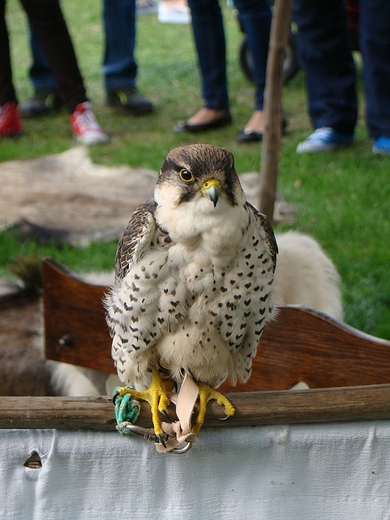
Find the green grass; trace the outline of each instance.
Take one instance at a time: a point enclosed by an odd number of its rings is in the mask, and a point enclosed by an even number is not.
[[[284,90],[284,106],[289,122],[289,134],[283,137],[279,171],[278,190],[288,202],[293,203],[298,214],[294,225],[283,224],[277,231],[292,228],[311,234],[319,241],[335,263],[341,275],[346,321],[353,326],[369,333],[390,339],[390,280],[388,270],[390,255],[388,240],[390,232],[390,157],[373,156],[364,123],[364,98],[359,84],[361,103],[356,145],[346,150],[312,156],[295,154],[296,145],[312,131],[307,116],[303,74],[299,73]],[[139,16],[137,51],[139,67],[138,85],[141,91],[151,97],[157,108],[155,114],[139,119],[125,117],[104,106],[104,92],[100,67],[102,51],[102,37],[99,2],[84,0],[82,8],[77,0],[63,0],[63,6],[74,41],[83,75],[99,121],[112,138],[110,144],[91,148],[90,155],[96,163],[110,165],[125,164],[158,170],[166,153],[173,147],[193,142],[205,142],[226,147],[234,153],[238,172],[260,171],[260,147],[239,145],[234,140],[237,127],[244,124],[252,112],[253,88],[240,71],[237,56],[241,35],[231,9],[225,9],[228,49],[228,74],[234,125],[215,132],[195,136],[175,134],[171,131],[176,121],[192,115],[201,105],[199,80],[190,27],[182,25],[159,24],[156,15]],[[49,255],[78,272],[113,267],[116,244],[96,243],[85,249],[45,247],[30,241],[22,242],[10,231],[0,232],[0,275],[9,275],[9,264],[19,255]],[[6,140],[0,143],[0,161],[30,158],[61,152],[75,145],[69,129],[68,115],[63,112],[53,117],[25,123],[25,135],[17,141]],[[9,0],[7,22],[10,30],[15,82],[20,100],[26,99],[33,92],[27,76],[27,68],[30,61],[26,33],[25,17],[16,0]]]

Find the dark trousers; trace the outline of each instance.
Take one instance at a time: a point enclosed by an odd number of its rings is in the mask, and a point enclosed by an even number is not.
[[[353,134],[357,118],[357,101],[355,87],[356,78],[355,67],[349,43],[343,0],[295,0],[293,8],[293,17],[298,27],[297,40],[298,60],[306,73],[306,77],[309,111],[314,128],[331,127],[342,133]],[[390,137],[390,2],[386,0],[359,0],[359,45],[364,64],[363,75],[365,91],[366,117],[369,134],[374,138],[381,135]]]
[[[103,63],[104,84],[107,91],[114,91],[123,87],[136,86],[137,64],[134,56],[136,35],[136,0],[103,0],[103,20],[105,41]],[[50,66],[40,45],[35,31],[32,26],[30,42],[32,51],[33,61],[30,71],[30,77],[35,89],[56,90],[56,82],[51,72]]]
[[[69,112],[73,112],[78,104],[87,100],[84,84],[79,70],[73,46],[58,0],[20,0],[37,34],[55,77],[59,94]],[[5,8],[6,0],[0,0],[0,106],[9,101],[17,100],[12,78],[12,70],[10,60],[10,54],[8,34],[5,19]]]
[[[134,86],[136,81],[137,69],[137,65],[134,54],[136,39],[136,0],[103,0],[103,19],[105,39],[105,49],[103,63],[103,71],[106,91],[112,91],[127,86]]]
[[[226,45],[221,8],[218,0],[187,0],[191,11],[192,25],[202,82],[202,94],[207,108],[220,109],[229,108],[229,103],[226,70]],[[271,13],[268,0],[234,0],[234,4],[237,9],[245,33],[247,37],[248,47],[252,55],[253,63],[253,77],[256,85],[255,102],[255,109],[263,110],[263,102],[270,28],[271,20]]]

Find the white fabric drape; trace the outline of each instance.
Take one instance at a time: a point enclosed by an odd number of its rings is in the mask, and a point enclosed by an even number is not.
[[[184,455],[158,454],[152,443],[137,437],[121,437],[118,433],[45,430],[0,430],[0,518],[8,520],[48,520],[169,519],[216,520],[220,519],[309,520],[390,520],[390,421],[367,421],[355,423],[254,427],[204,429],[191,449]],[[25,459],[34,449],[41,457],[43,466],[39,469],[24,468]]]

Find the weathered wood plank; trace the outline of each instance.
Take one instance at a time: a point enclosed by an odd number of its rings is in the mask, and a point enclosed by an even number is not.
[[[288,391],[276,391],[237,393],[226,394],[236,408],[236,414],[227,422],[221,422],[218,418],[223,415],[223,409],[215,402],[210,403],[206,417],[205,427],[225,427],[309,423],[344,421],[390,419],[390,385]],[[71,430],[80,429],[115,431],[114,409],[110,397],[105,396],[98,398],[40,397],[0,397],[0,429],[38,429],[51,428]],[[142,403],[141,415],[136,423],[144,427],[150,427],[150,409],[148,403]]]
[[[278,317],[266,326],[259,344],[257,355],[253,362],[252,376],[246,384],[239,383],[235,388],[226,383],[222,386],[223,392],[283,390],[300,381],[304,381],[311,388],[390,384],[390,342],[363,333],[314,310],[297,306],[282,306],[279,311]],[[46,259],[43,264],[46,358],[112,373],[116,373],[111,356],[111,342],[105,320],[102,299],[109,287],[88,283],[51,259]]]

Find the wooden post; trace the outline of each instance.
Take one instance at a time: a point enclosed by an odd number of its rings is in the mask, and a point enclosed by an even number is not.
[[[277,182],[281,132],[283,71],[283,65],[291,16],[292,0],[276,0],[272,19],[266,79],[264,113],[265,119],[264,134],[261,151],[260,189],[259,208],[260,212],[264,213],[272,224],[275,203]]]

